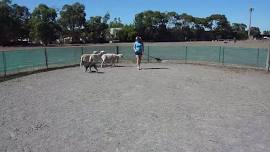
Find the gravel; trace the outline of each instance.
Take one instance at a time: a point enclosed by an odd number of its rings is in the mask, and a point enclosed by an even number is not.
[[[69,68],[34,74],[0,83],[0,151],[51,152],[75,152],[99,152],[104,151],[113,152],[144,152],[155,151],[178,152],[263,152],[270,151],[270,75],[262,71],[231,69],[197,65],[164,63],[156,64],[144,64],[141,71],[137,70],[134,65],[122,63],[120,67],[100,69],[101,73],[86,73],[78,67]]]

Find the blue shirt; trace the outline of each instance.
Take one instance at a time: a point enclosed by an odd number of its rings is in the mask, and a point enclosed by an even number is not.
[[[143,46],[144,48],[143,44],[137,41],[135,41],[134,46],[135,47],[133,47],[135,52],[143,52]]]

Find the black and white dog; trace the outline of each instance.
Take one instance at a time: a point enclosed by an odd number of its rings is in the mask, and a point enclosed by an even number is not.
[[[86,71],[87,73],[88,67],[90,71],[88,72],[92,72],[91,68],[92,68],[93,66],[97,73],[98,71],[97,66],[95,62],[90,62],[82,61],[82,65],[84,65],[85,69],[85,73]]]

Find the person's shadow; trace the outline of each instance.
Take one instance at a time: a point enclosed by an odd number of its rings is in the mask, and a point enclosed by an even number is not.
[[[165,68],[159,67],[161,68],[158,67],[156,68],[142,68],[142,70],[157,70],[164,69],[168,69],[170,68]]]

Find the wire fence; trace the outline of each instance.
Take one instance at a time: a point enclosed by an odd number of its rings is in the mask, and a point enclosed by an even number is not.
[[[11,75],[18,74],[24,72],[31,72],[39,70],[61,67],[75,65],[79,64],[81,55],[87,53],[91,53],[94,51],[99,51],[103,50],[109,53],[119,53],[123,54],[124,58],[120,60],[135,60],[132,45],[109,46],[105,45],[98,46],[76,47],[57,47],[53,48],[49,47],[43,48],[37,48],[26,50],[2,51],[0,55],[0,76],[1,80],[2,80]],[[159,59],[179,62],[190,63],[196,62],[203,63],[215,63],[217,64],[228,65],[247,66],[257,68],[264,68],[269,69],[269,49],[263,48],[238,48],[234,47],[212,46],[160,46],[146,45],[145,48],[144,59],[143,57],[144,62],[155,62]]]

